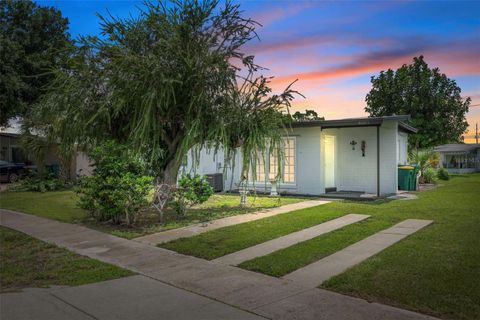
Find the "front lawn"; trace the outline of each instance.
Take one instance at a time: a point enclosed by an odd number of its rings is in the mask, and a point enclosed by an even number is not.
[[[215,194],[208,201],[189,210],[185,219],[178,219],[172,210],[165,210],[165,220],[163,224],[159,224],[159,217],[156,211],[152,209],[147,210],[139,215],[137,223],[133,226],[113,225],[106,223],[98,223],[89,218],[85,211],[77,207],[78,198],[74,191],[68,191],[41,192],[4,192],[0,194],[0,208],[10,209],[64,222],[73,223],[80,223],[93,228],[122,237],[130,239],[148,234],[159,232],[204,221],[206,216],[210,219],[214,219],[257,211],[261,209],[268,208],[305,201],[305,198],[291,197],[274,198],[266,196],[249,196],[247,206],[239,207],[240,200],[238,195],[230,194]]]
[[[76,254],[33,238],[24,234],[4,227],[0,227],[0,292],[14,291],[30,287],[47,287],[53,285],[64,285],[73,286],[109,280],[132,275],[130,271]]]
[[[205,258],[212,259],[223,255],[348,213],[367,214],[372,215],[369,219],[285,249],[242,263],[241,267],[275,276],[281,276],[322,258],[370,235],[408,218],[427,219],[434,220],[434,224],[410,236],[375,256],[324,283],[323,287],[343,293],[447,318],[464,319],[480,319],[480,174],[456,175],[437,189],[418,193],[418,200],[400,201],[387,201],[371,203],[335,202],[325,205],[212,231],[192,238],[182,239],[161,245],[167,248]]]

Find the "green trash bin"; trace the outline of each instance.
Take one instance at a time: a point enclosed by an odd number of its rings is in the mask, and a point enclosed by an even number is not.
[[[413,169],[412,173],[412,177],[410,183],[411,183],[410,188],[409,190],[416,191],[417,189],[417,176],[420,169],[420,166],[416,164],[415,164],[411,166],[413,167]]]
[[[57,164],[54,164],[50,165],[45,165],[46,171],[46,173],[53,175],[54,177],[58,177],[60,172],[60,166]]]
[[[415,167],[411,166],[403,165],[399,166],[398,167],[398,189],[401,190],[405,190],[410,191],[415,190],[416,182],[412,182],[412,180],[416,180],[414,176]]]

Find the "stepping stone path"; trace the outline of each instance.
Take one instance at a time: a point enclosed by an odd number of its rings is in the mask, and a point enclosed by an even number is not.
[[[263,256],[278,250],[292,246],[300,242],[306,241],[332,231],[336,230],[353,223],[361,221],[370,217],[369,215],[353,214],[349,214],[338,218],[334,219],[309,228],[280,237],[227,255],[214,260],[213,261],[228,265],[237,265],[245,261],[258,257]]]
[[[162,243],[167,242],[181,238],[190,237],[220,228],[247,222],[261,219],[292,211],[303,209],[330,203],[332,201],[320,200],[310,200],[297,203],[291,204],[269,209],[265,209],[254,213],[238,215],[215,220],[211,221],[206,224],[198,224],[181,228],[169,230],[158,233],[136,238],[134,239],[135,241],[151,245],[156,245]]]
[[[346,248],[333,254],[284,276],[283,278],[291,280],[300,285],[308,287],[317,287],[325,281],[334,276],[342,273],[351,267],[359,263],[376,254],[417,231],[433,223],[432,220],[407,219],[397,224],[392,227],[377,233]]]

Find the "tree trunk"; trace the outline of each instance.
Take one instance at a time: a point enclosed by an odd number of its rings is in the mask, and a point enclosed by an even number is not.
[[[181,157],[179,161],[175,155],[174,155],[172,159],[166,165],[160,178],[161,179],[161,183],[167,184],[171,186],[175,186],[176,185],[178,173],[182,162],[183,157]]]

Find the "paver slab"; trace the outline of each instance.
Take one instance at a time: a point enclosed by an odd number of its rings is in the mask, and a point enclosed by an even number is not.
[[[286,235],[260,244],[235,252],[213,260],[215,262],[230,265],[237,265],[245,261],[253,259],[257,257],[263,256],[278,250],[289,247],[298,243],[303,242],[351,224],[357,222],[367,219],[370,215],[353,214],[349,214],[338,218],[334,219],[303,230]]]
[[[324,314],[321,319],[337,320],[342,319],[369,320],[400,319],[434,319],[418,313],[410,313],[408,318],[403,317],[407,311],[388,306],[368,303],[364,300],[354,298],[319,289],[301,285],[285,279],[281,279],[176,253],[171,251],[141,243],[109,235],[77,225],[68,224],[7,210],[0,209],[0,224],[64,247],[70,250],[104,262],[111,263],[174,286],[259,314],[271,319],[320,319],[315,315]],[[90,244],[99,248],[102,236],[109,250],[89,250],[85,243],[89,239],[81,239],[81,237],[67,236],[63,238],[49,236],[49,228],[54,234],[57,229],[64,229],[68,235],[85,234],[86,231],[93,232],[95,240]],[[34,226],[43,221],[42,231],[37,233]],[[359,308],[364,310],[359,313]]]
[[[308,208],[332,202],[325,200],[308,200],[310,201],[305,201],[274,208],[261,210],[254,213],[238,215],[215,220],[211,221],[206,224],[197,224],[190,226],[165,231],[157,233],[136,238],[133,240],[152,245],[156,245],[162,243],[171,241],[176,239],[194,236],[206,232],[220,228],[265,218],[292,211]]]
[[[342,273],[351,267],[378,253],[411,234],[433,223],[432,220],[408,219],[397,224],[392,227],[379,232],[335,253],[284,276],[283,278],[291,280],[304,286],[312,287],[316,287],[325,281],[334,276]]]

